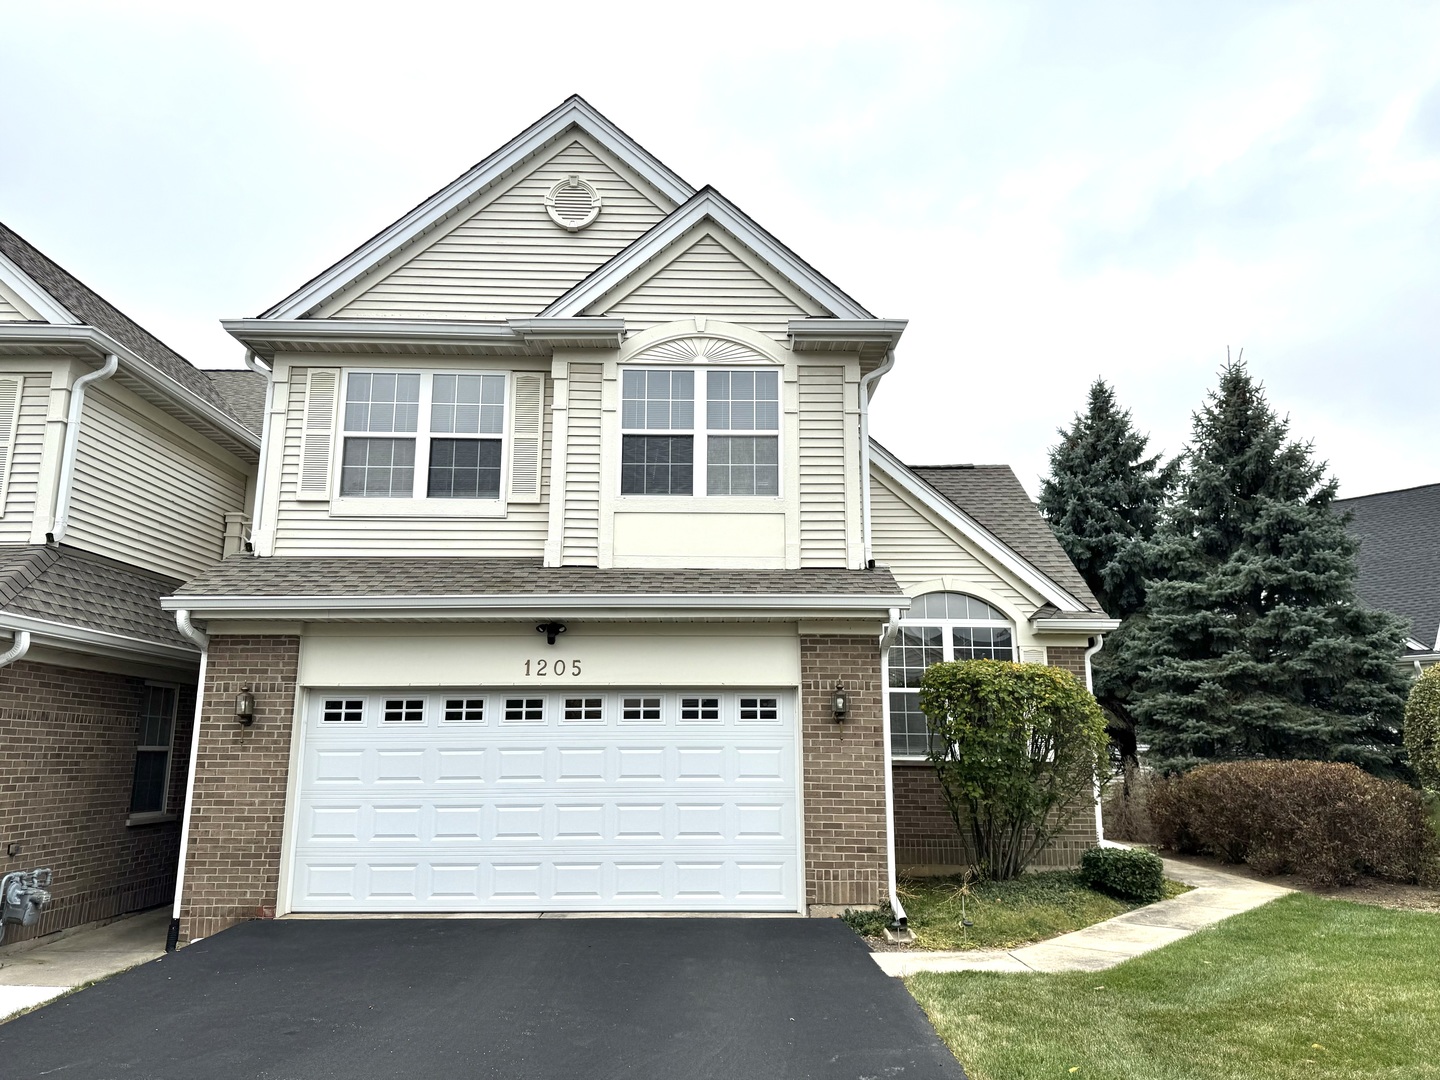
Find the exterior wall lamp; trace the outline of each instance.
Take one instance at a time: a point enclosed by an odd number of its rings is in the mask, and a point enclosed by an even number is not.
[[[837,681],[831,699],[833,717],[838,724],[844,722],[848,714],[848,694],[842,683]]]
[[[255,717],[255,697],[250,686],[246,684],[235,698],[235,713],[237,721],[240,725],[248,727],[253,724]]]
[[[536,632],[546,635],[547,645],[554,645],[558,635],[566,632],[567,628],[564,623],[556,621],[547,621],[536,626]]]

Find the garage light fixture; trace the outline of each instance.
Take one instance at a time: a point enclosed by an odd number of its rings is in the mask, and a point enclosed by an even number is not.
[[[836,722],[842,722],[846,719],[848,712],[848,695],[841,682],[837,682],[832,695],[832,711]]]
[[[556,643],[557,636],[566,632],[567,628],[564,623],[556,621],[547,621],[536,626],[536,632],[546,635],[547,644],[552,645]]]
[[[245,685],[235,699],[235,715],[239,724],[247,727],[254,723],[255,715],[255,699],[251,686]]]

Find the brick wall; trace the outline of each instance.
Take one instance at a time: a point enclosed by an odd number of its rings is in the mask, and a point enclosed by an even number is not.
[[[879,647],[875,637],[860,635],[802,635],[800,695],[807,903],[813,905],[875,905],[885,890],[886,868],[884,766]],[[835,721],[830,700],[837,681],[843,682],[849,698],[849,716],[842,724]]]
[[[211,639],[181,918],[181,940],[193,941],[250,918],[273,917],[275,909],[300,640],[292,636],[216,636]],[[247,728],[237,724],[234,713],[234,696],[247,684],[256,696],[255,722]]]
[[[180,688],[166,807],[178,820],[127,827],[144,682],[141,678],[21,661],[0,670],[0,873],[46,867],[53,869],[52,901],[35,927],[6,926],[6,944],[172,901],[194,705],[194,688]],[[22,852],[14,858],[5,856],[5,844],[19,842]]]
[[[1084,684],[1085,678],[1085,668],[1084,655],[1087,648],[1079,646],[1049,646],[1047,650],[1047,665],[1054,667],[1061,668],[1068,671]]]

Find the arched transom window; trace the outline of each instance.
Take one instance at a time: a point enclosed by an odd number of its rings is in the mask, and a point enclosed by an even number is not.
[[[1003,612],[972,595],[937,591],[914,598],[888,654],[888,690],[893,754],[900,756],[924,756],[929,750],[929,731],[920,709],[918,687],[925,668],[940,661],[976,659],[1014,660],[1014,624]]]

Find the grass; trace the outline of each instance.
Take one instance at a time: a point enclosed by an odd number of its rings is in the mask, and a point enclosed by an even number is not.
[[[1000,975],[985,973],[918,973],[906,982],[973,1080],[1360,1080],[1440,1080],[1440,995],[1435,986],[1435,957],[1440,954],[1440,917],[1294,894],[1101,973]]]
[[[1085,887],[1074,870],[1030,873],[1008,882],[973,882],[966,887],[958,877],[901,880],[899,891],[918,949],[947,950],[1011,948],[1074,931],[1140,907]],[[851,918],[847,921],[865,936],[881,936],[889,915]],[[1185,886],[1167,882],[1167,898],[1187,890]],[[962,922],[965,917],[974,925],[967,927]]]

